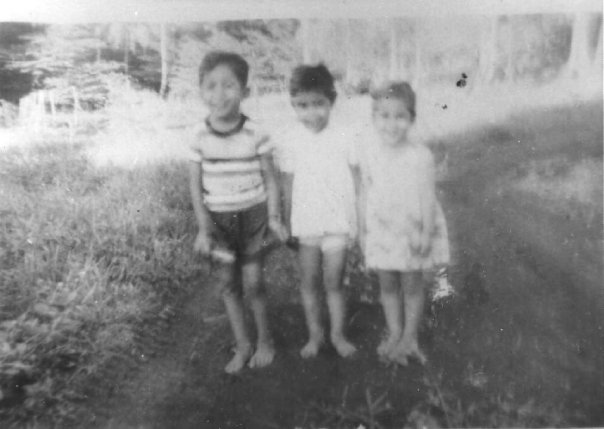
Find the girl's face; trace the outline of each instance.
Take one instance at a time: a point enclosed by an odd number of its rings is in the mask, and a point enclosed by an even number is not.
[[[326,127],[329,121],[330,114],[333,104],[325,94],[313,91],[311,92],[301,92],[292,97],[291,102],[298,119],[310,130],[315,133],[318,133]]]
[[[373,113],[373,122],[376,129],[382,140],[382,142],[390,146],[402,144],[406,141],[408,132],[413,123],[412,117],[404,101],[393,98],[380,98],[374,102]]]
[[[247,94],[247,89],[243,87],[229,66],[220,64],[205,75],[201,84],[201,93],[202,99],[209,109],[212,117],[216,119],[230,119],[238,117],[241,103]]]

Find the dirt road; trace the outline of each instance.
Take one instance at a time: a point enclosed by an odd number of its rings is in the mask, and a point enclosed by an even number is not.
[[[185,300],[167,333],[168,345],[140,368],[137,374],[117,388],[108,408],[98,412],[103,428],[349,428],[379,428],[455,426],[604,426],[604,317],[602,293],[602,223],[586,226],[563,216],[548,215],[546,209],[501,190],[497,181],[504,173],[529,160],[567,152],[579,157],[601,157],[601,105],[586,107],[587,121],[600,121],[599,126],[581,136],[580,146],[575,141],[544,146],[518,145],[513,143],[528,138],[526,129],[487,128],[448,144],[450,178],[441,184],[441,198],[448,219],[455,261],[450,277],[458,292],[457,297],[433,309],[432,319],[422,331],[421,342],[430,360],[426,368],[414,363],[405,368],[380,364],[374,352],[385,322],[378,304],[351,300],[348,333],[361,350],[353,360],[341,360],[330,349],[312,361],[303,361],[297,354],[304,341],[304,322],[296,290],[297,277],[293,253],[284,249],[271,256],[266,275],[271,297],[271,319],[278,350],[276,361],[269,368],[228,376],[221,371],[229,355],[231,336],[218,301],[211,294],[211,276],[200,280],[199,289]],[[354,272],[349,286],[353,294],[372,280]]]

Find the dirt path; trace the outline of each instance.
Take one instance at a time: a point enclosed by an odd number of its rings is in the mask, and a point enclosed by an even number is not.
[[[545,218],[539,207],[502,196],[494,185],[498,174],[525,160],[546,155],[533,148],[500,144],[517,140],[515,135],[503,134],[483,145],[462,145],[450,154],[451,180],[442,185],[441,195],[449,223],[456,265],[452,268],[452,280],[460,292],[457,298],[435,309],[434,323],[423,331],[421,341],[430,360],[429,366],[389,367],[379,362],[374,353],[384,322],[378,305],[351,301],[349,334],[360,350],[356,358],[346,362],[328,350],[313,361],[303,361],[297,354],[304,340],[304,322],[295,287],[297,279],[292,253],[284,249],[271,257],[266,277],[271,293],[271,319],[279,354],[271,367],[230,376],[221,373],[230,349],[230,331],[216,299],[210,295],[211,276],[186,300],[166,333],[169,342],[162,352],[141,367],[136,377],[119,387],[112,400],[109,420],[103,419],[103,428],[355,428],[362,424],[369,429],[427,425],[470,426],[604,426],[604,322],[601,277],[601,255],[585,259],[566,259],[559,245],[565,234],[573,234],[572,241],[601,240],[601,226],[595,232],[554,217]],[[602,142],[601,135],[584,136],[586,157]],[[351,291],[369,280],[353,274]],[[544,236],[542,227],[553,233]],[[588,277],[576,274],[592,272]],[[564,151],[564,144],[555,150]]]

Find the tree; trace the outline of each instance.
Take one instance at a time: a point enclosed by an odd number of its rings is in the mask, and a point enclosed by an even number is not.
[[[310,64],[311,60],[312,60],[311,56],[310,37],[310,19],[302,19],[300,22],[300,36],[302,48],[302,62],[305,64]]]
[[[595,74],[599,74],[602,75],[603,57],[603,49],[602,42],[603,36],[602,32],[603,22],[601,17],[600,17],[598,29],[597,34],[597,43],[592,62],[592,64]]]
[[[389,71],[388,76],[390,80],[396,80],[399,76],[399,50],[400,50],[397,27],[395,18],[389,21]]]
[[[168,87],[169,57],[169,51],[168,47],[169,39],[169,31],[167,23],[160,23],[160,46],[161,68],[161,72],[160,95],[163,99],[166,96]]]
[[[475,84],[482,85],[488,85],[494,80],[496,65],[499,22],[499,16],[495,15],[493,16],[484,18],[485,20],[481,36],[481,41],[479,51],[479,65],[476,78],[472,80],[471,87]]]
[[[599,41],[600,47],[592,47],[593,33],[597,33],[600,27],[601,15],[582,12],[575,14],[573,20],[570,53],[566,67],[566,72],[569,77],[574,78],[581,78],[594,69],[592,62],[598,49],[601,51],[601,41]]]

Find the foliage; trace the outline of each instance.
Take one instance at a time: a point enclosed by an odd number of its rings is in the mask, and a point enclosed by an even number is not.
[[[111,72],[122,73],[140,86],[159,92],[163,66],[167,66],[167,88],[177,97],[193,94],[197,88],[196,69],[204,54],[211,49],[231,50],[243,54],[252,66],[252,89],[260,93],[282,91],[292,67],[302,60],[302,51],[309,53],[311,62],[324,61],[352,92],[365,92],[371,81],[380,81],[390,74],[388,70],[398,70],[398,78],[430,83],[450,81],[463,71],[473,76],[480,72],[476,68],[489,67],[489,79],[509,81],[527,79],[545,81],[555,77],[569,58],[573,23],[569,16],[549,14],[496,16],[495,30],[489,30],[484,24],[485,17],[472,15],[436,18],[416,18],[336,20],[307,20],[309,37],[304,41],[300,36],[300,22],[294,19],[227,21],[212,23],[187,23],[167,25],[167,31],[162,33],[158,24],[144,23],[119,23],[76,25],[14,26],[0,25],[0,30],[9,35],[0,42],[0,53],[9,59],[0,65],[0,76],[10,70],[11,80],[26,88],[98,87],[100,78]],[[92,97],[89,104],[92,109],[102,106],[98,98]],[[162,51],[162,39],[167,49]],[[395,33],[398,43],[392,42]],[[4,91],[16,91],[7,87]]]
[[[93,394],[112,379],[107,367],[117,360],[140,358],[142,351],[138,345],[142,327],[162,313],[199,267],[191,261],[187,245],[189,208],[182,166],[176,165],[132,171],[92,168],[79,151],[69,146],[37,147],[29,153],[11,151],[2,155],[0,189],[3,203],[0,226],[0,415],[5,422],[22,422],[33,419],[59,424],[81,419],[83,394]]]
[[[170,80],[171,95],[177,98],[188,97],[197,93],[198,83],[198,68],[202,58],[209,50],[220,49],[240,53],[250,63],[251,69],[250,83],[253,90],[260,94],[271,92],[280,92],[291,70],[296,63],[298,50],[295,42],[296,20],[256,20],[252,21],[227,21],[214,24],[206,24],[190,25],[186,31],[182,31],[178,40],[178,46]]]

